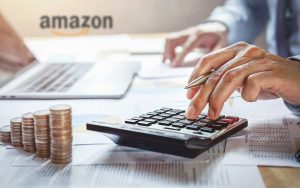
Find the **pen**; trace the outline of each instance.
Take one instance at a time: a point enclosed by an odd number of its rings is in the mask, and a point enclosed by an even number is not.
[[[195,87],[202,85],[206,82],[209,77],[214,71],[211,71],[211,72],[204,74],[197,78],[191,82],[186,86],[185,85],[185,89],[187,89]]]

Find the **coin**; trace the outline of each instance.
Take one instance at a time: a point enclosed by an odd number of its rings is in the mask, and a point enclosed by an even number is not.
[[[19,117],[17,117],[10,120],[11,139],[11,142],[14,147],[23,147],[22,140],[22,119]]]
[[[0,141],[4,143],[11,143],[11,131],[9,125],[7,125],[0,128]]]
[[[22,139],[23,147],[24,151],[32,153],[35,153],[36,151],[35,141],[34,130],[34,117],[32,113],[26,113],[22,115]]]
[[[56,105],[49,108],[50,112],[50,117],[49,121],[50,127],[50,157],[52,162],[58,164],[63,164],[70,163],[72,160],[72,139],[73,141],[72,132],[72,109],[70,105],[60,104],[61,105]]]
[[[49,158],[50,156],[50,127],[49,123],[50,113],[48,110],[40,110],[33,113],[34,121],[34,130],[36,149],[36,153],[37,157],[44,158]]]

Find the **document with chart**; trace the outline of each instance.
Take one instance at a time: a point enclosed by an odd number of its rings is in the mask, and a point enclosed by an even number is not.
[[[300,119],[296,117],[290,116],[289,117],[254,120],[250,125],[250,133],[246,135],[237,137],[231,138],[227,140],[226,149],[226,154],[224,160],[225,164],[246,165],[260,165],[279,166],[300,167],[300,164],[296,161],[295,157],[295,153],[300,147]]]
[[[29,185],[34,187],[38,187],[46,184],[50,187],[57,186],[71,187],[84,186],[98,186],[117,187],[116,185],[127,187],[152,187],[155,185],[162,187],[243,187],[248,184],[250,187],[264,187],[262,179],[256,166],[230,166],[222,164],[224,152],[225,143],[223,142],[208,151],[194,160],[131,148],[119,147],[111,144],[89,145],[78,145],[73,147],[73,162],[69,165],[55,165],[45,160],[38,159],[34,155],[22,152],[12,148],[8,148],[1,150],[5,156],[1,158],[0,164],[5,164],[5,173],[0,174],[3,178],[0,183],[1,187],[9,186]],[[241,176],[256,178],[254,183],[251,178],[241,179]]]

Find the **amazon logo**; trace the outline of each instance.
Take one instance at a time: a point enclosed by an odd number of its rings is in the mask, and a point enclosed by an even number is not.
[[[44,15],[40,17],[40,28],[43,29],[47,29],[52,33],[55,35],[64,36],[76,36],[85,35],[89,34],[90,30],[93,29],[112,29],[113,27],[113,17],[108,15],[103,16],[99,16],[95,15],[96,16],[83,15],[79,16],[75,15],[70,16],[60,15],[50,16]]]

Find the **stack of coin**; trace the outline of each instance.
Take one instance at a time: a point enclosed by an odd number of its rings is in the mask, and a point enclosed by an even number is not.
[[[22,119],[19,117],[15,118],[14,118],[10,120],[11,137],[11,142],[14,147],[23,147],[22,140]]]
[[[38,157],[45,158],[49,158],[50,156],[50,136],[49,117],[49,111],[47,110],[41,110],[34,113],[33,112],[34,120],[34,131],[36,147],[36,153]]]
[[[58,105],[50,107],[50,140],[50,150],[51,152],[50,157],[52,162],[58,164],[63,164],[68,163],[72,161],[72,111],[70,106],[68,105]]]
[[[34,121],[33,114],[31,113],[26,113],[22,115],[22,139],[23,147],[24,151],[28,152],[33,153],[36,151],[35,141],[34,130]]]
[[[11,133],[10,128],[7,124],[7,126],[1,127],[0,130],[0,141],[6,143],[11,143]]]

